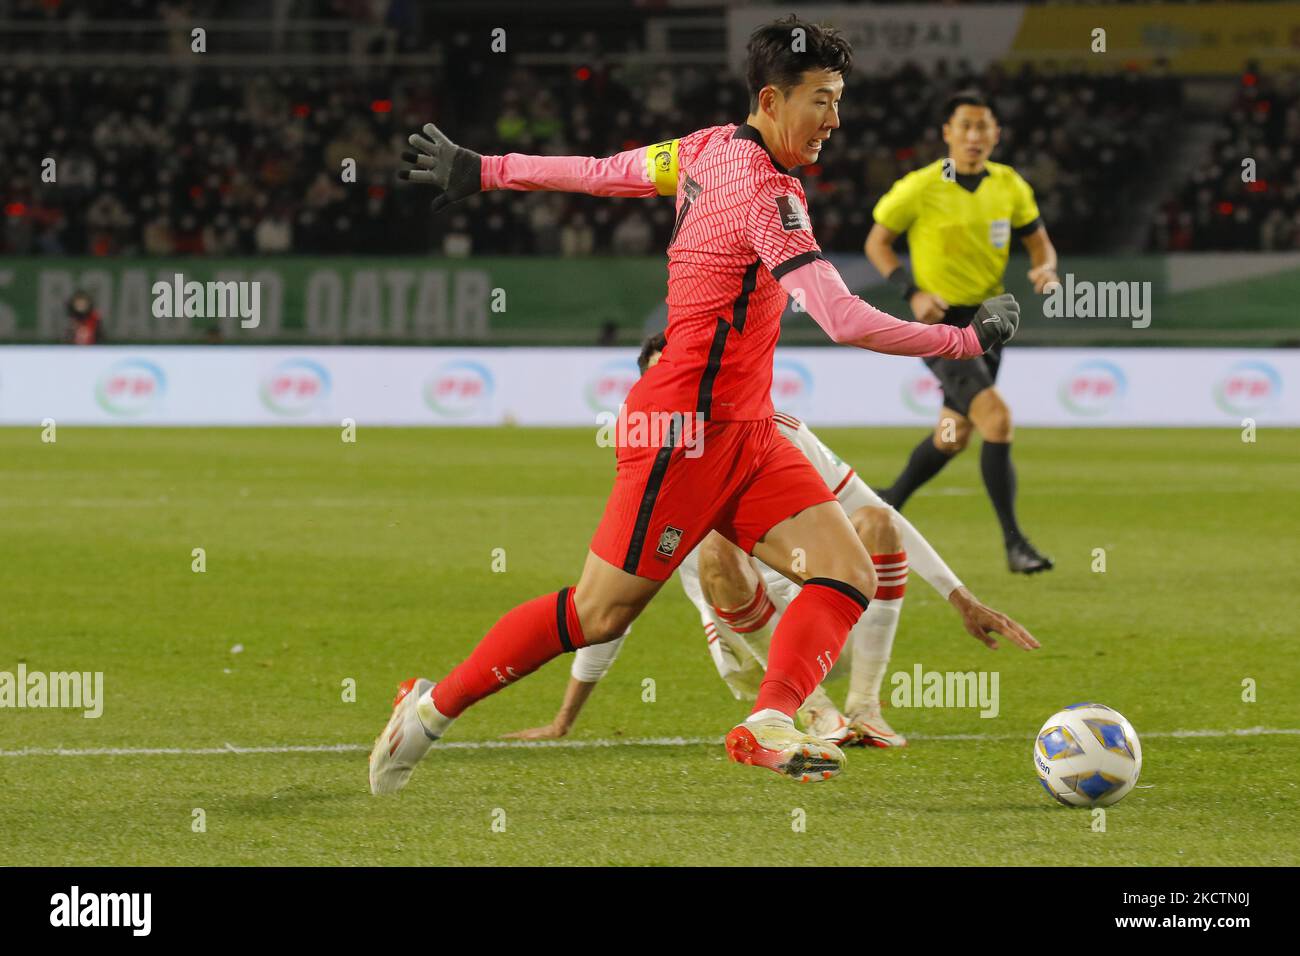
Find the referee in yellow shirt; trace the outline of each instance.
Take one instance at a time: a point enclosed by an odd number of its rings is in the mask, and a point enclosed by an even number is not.
[[[1056,280],[1057,258],[1028,184],[1012,167],[988,161],[1001,133],[993,110],[979,93],[967,90],[953,95],[945,104],[943,134],[950,156],[900,178],[878,202],[864,252],[873,265],[903,292],[916,320],[929,324],[941,322],[960,327],[969,325],[981,301],[1004,292],[1002,283],[1013,235],[1025,244],[1032,260],[1029,276],[1037,293]],[[1020,529],[1015,514],[1016,477],[1011,458],[1012,424],[1010,410],[995,386],[1002,350],[997,345],[982,357],[965,360],[932,358],[924,360],[942,386],[944,404],[936,430],[921,441],[893,485],[878,492],[897,508],[968,444],[972,428],[982,437],[981,470],[986,489],[1001,524],[1011,571],[1031,574],[1053,568],[1051,559],[1037,552]],[[906,232],[915,276],[901,264],[891,245]]]

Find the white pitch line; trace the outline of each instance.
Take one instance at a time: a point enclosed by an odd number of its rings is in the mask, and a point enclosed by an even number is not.
[[[239,746],[228,743],[220,747],[192,748],[26,748],[18,750],[0,750],[0,756],[9,758],[51,756],[70,757],[99,756],[185,756],[368,752],[371,747],[357,744],[285,745],[279,746]],[[583,749],[617,747],[673,747],[719,745],[724,741],[722,737],[652,737],[646,738],[534,741],[453,741],[441,744],[438,749],[486,750],[497,749]],[[1207,729],[1141,733],[1140,738],[1210,738],[1300,735],[1300,728],[1276,728],[1255,727],[1240,729]],[[943,742],[962,742],[1025,741],[1033,739],[1030,734],[963,734],[933,735],[913,734],[910,739]]]
[[[63,756],[190,756],[242,754],[264,754],[369,752],[371,746],[355,744],[290,745],[245,747],[228,743],[221,747],[191,748],[26,748],[19,750],[0,750],[0,757]],[[652,738],[534,741],[453,741],[440,744],[438,749],[464,749],[469,750],[539,748],[564,748],[568,749],[637,746],[665,747],[722,744],[723,737],[660,737]]]

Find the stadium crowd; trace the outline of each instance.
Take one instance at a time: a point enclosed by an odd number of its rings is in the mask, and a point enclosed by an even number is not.
[[[1295,162],[1300,145],[1300,80],[1296,76],[1268,77],[1250,71],[1244,77],[1203,162],[1196,168],[1188,182],[1158,210],[1150,245],[1162,251],[1229,250],[1278,251],[1300,249],[1300,169]]]
[[[671,204],[552,195],[521,202],[505,194],[487,193],[433,220],[417,189],[397,186],[392,175],[407,134],[434,117],[458,140],[480,151],[602,155],[746,115],[747,101],[740,82],[717,83],[715,71],[692,67],[631,75],[615,67],[512,68],[451,89],[434,70],[290,72],[236,76],[222,72],[5,70],[0,76],[0,152],[10,158],[1,251],[10,254],[228,255],[298,253],[590,254],[595,252],[648,253],[663,249],[672,225]],[[957,86],[980,85],[996,105],[1004,129],[996,159],[1016,165],[1034,186],[1052,236],[1062,251],[1087,251],[1103,241],[1130,189],[1138,188],[1157,139],[1152,130],[1178,98],[1179,85],[1130,73],[1096,76],[990,70],[979,76],[940,65],[929,77],[910,66],[884,76],[851,76],[826,162],[801,170],[819,237],[827,250],[860,250],[875,201],[898,176],[945,155],[937,115],[944,96]],[[42,182],[42,161],[56,160],[56,182]],[[356,160],[356,183],[341,181],[346,159]]]

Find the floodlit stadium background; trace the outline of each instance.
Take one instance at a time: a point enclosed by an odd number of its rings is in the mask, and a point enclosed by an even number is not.
[[[431,218],[426,196],[393,177],[406,135],[431,119],[476,151],[603,154],[745,116],[745,93],[737,70],[750,29],[789,7],[846,29],[857,49],[838,131],[822,163],[802,171],[817,236],[853,288],[876,305],[906,316],[904,304],[861,255],[873,204],[895,178],[944,154],[936,108],[954,87],[978,85],[996,102],[1004,132],[994,159],[1014,165],[1030,180],[1066,273],[1083,282],[1150,282],[1150,326],[1126,318],[1047,318],[1024,277],[1028,259],[1016,248],[1006,278],[1027,309],[1002,385],[1023,425],[1300,425],[1299,299],[1300,295],[1300,86],[1300,4],[1057,4],[765,5],[585,3],[156,3],[114,3],[0,2],[0,150],[6,169],[0,254],[0,423],[287,424],[487,424],[505,422],[584,425],[617,406],[635,378],[634,346],[665,321],[663,249],[673,220],[673,202],[489,192]],[[834,349],[804,314],[788,313],[773,386],[777,406],[822,424],[929,424],[939,405],[938,389],[920,363]],[[237,317],[155,318],[150,287],[181,272],[187,280],[257,280],[262,297],[259,327],[242,329]],[[68,333],[67,300],[79,288],[92,295],[107,344],[89,349],[56,346]],[[1095,29],[1106,30],[1106,52],[1093,52]]]
[[[738,865],[1181,867],[1298,865],[1294,792],[1300,749],[1300,659],[1294,654],[1296,541],[1288,526],[1300,470],[1300,172],[1300,3],[725,5],[685,0],[424,3],[413,0],[0,0],[0,692],[22,671],[103,674],[102,714],[0,703],[0,866]],[[897,315],[905,306],[862,256],[873,204],[896,177],[941,155],[937,105],[957,85],[983,85],[1003,117],[1002,160],[1032,182],[1065,279],[1151,283],[1150,321],[1045,317],[1016,242],[1006,278],[1026,309],[997,381],[1013,409],[1019,509],[1034,542],[1058,562],[1049,574],[1009,574],[977,449],[965,451],[905,511],[979,598],[1023,623],[1043,645],[1031,655],[974,641],[914,567],[890,667],[888,717],[910,747],[860,750],[830,786],[803,788],[727,761],[721,735],[749,709],[718,680],[697,608],[669,581],[565,739],[534,744],[500,736],[553,721],[571,675],[567,656],[469,710],[396,801],[370,795],[365,763],[400,680],[417,673],[441,680],[506,608],[574,583],[616,469],[597,422],[631,386],[641,336],[662,325],[671,201],[487,193],[430,218],[427,195],[394,179],[407,134],[431,119],[474,150],[605,154],[746,115],[736,55],[753,22],[794,11],[840,24],[858,48],[840,128],[804,179],[816,235],[852,288]],[[801,417],[871,486],[889,480],[935,425],[939,391],[922,362],[834,346],[804,314],[788,314],[774,370],[775,407]],[[1043,792],[1030,752],[1047,716],[1087,699],[1123,712],[1143,741],[1142,779],[1108,819],[1066,810]],[[260,282],[261,321],[154,317],[150,287],[175,278]],[[997,676],[998,712],[895,701],[896,676]],[[69,345],[68,299],[80,288],[93,297],[105,344]],[[935,895],[877,872],[868,920]],[[1125,880],[1107,880],[1070,913],[1083,933],[1111,916]],[[242,880],[240,893],[179,894],[238,917],[261,886]],[[48,920],[47,899],[6,901],[18,919]]]

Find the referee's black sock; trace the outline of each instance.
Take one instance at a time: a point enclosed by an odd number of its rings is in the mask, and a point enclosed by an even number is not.
[[[935,447],[932,431],[915,447],[906,465],[890,488],[880,490],[879,494],[890,504],[900,509],[918,488],[939,473],[953,456],[945,453]]]
[[[1005,542],[1008,546],[1023,537],[1015,516],[1016,475],[1011,459],[1011,443],[983,440],[981,454],[981,470],[986,489],[1002,527]]]

